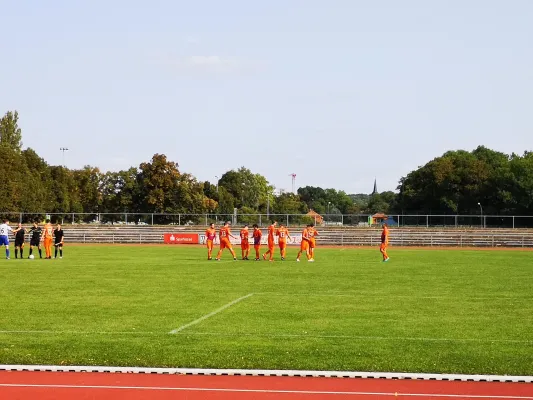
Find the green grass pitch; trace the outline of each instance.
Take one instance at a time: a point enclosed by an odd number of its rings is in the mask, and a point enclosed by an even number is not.
[[[390,249],[391,262],[383,264],[377,249],[317,249],[316,263],[295,262],[296,249],[290,249],[286,262],[232,261],[227,252],[221,262],[206,261],[205,249],[198,247],[162,246],[66,246],[63,260],[0,260],[0,364],[42,364],[217,368],[290,369],[533,375],[533,269],[530,252],[505,251],[431,250]],[[168,333],[204,317],[208,317],[173,334]],[[252,295],[222,310],[223,306],[251,293]]]

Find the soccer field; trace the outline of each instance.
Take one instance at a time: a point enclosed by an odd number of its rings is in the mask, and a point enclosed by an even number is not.
[[[204,249],[199,247],[161,246],[72,246],[65,249],[66,258],[59,260],[0,260],[0,364],[37,364],[329,370],[533,375],[533,272],[530,252],[511,251],[425,250],[390,249],[391,262],[383,264],[377,249],[317,249],[316,263],[294,262],[297,249],[289,249],[289,262],[232,261],[227,252],[222,262],[207,261]]]

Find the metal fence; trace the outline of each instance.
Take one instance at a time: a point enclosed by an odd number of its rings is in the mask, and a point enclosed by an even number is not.
[[[378,225],[381,221],[371,221],[371,215],[360,214],[354,215],[331,214],[319,216],[314,216],[294,214],[191,214],[123,213],[38,213],[11,212],[2,214],[12,222],[29,223],[35,221],[42,221],[47,218],[51,219],[54,223],[72,224],[125,225],[149,225],[206,226],[212,223],[219,224],[227,220],[235,224],[257,224],[264,227],[273,219],[288,226],[302,226],[312,222],[318,226],[354,226],[367,227],[373,225]],[[533,228],[533,216],[475,215],[390,215],[386,221],[390,226],[407,227],[440,227],[459,228],[463,227],[484,228]]]
[[[474,247],[533,248],[533,232],[524,231],[476,229],[470,230],[448,230],[439,228],[421,229],[397,228],[391,230],[390,242],[392,246],[450,247],[469,248]],[[123,226],[94,226],[78,227],[65,230],[68,243],[86,243],[129,244],[163,244],[165,229],[178,234],[189,234],[203,235],[203,231],[196,227],[168,227],[162,228],[149,226],[144,228],[138,227],[121,225]],[[324,229],[317,238],[320,245],[347,246],[377,246],[380,242],[380,229],[356,229],[344,227],[336,229]]]

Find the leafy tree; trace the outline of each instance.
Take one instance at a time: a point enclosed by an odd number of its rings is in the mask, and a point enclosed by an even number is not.
[[[13,112],[7,112],[0,120],[0,146],[7,147],[20,153],[22,146],[22,135],[21,130],[18,125],[19,116],[17,111]]]
[[[175,197],[178,186],[178,181],[180,177],[178,166],[175,162],[168,161],[166,156],[162,154],[155,154],[152,158],[151,162],[141,164],[139,168],[139,172],[137,176],[137,181],[139,188],[139,201],[142,211],[152,213],[172,213],[176,212],[176,208]]]

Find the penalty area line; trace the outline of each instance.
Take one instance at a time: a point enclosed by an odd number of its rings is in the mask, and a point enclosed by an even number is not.
[[[254,295],[254,293],[250,293],[246,295],[232,301],[228,303],[214,311],[199,318],[187,324],[181,326],[169,332],[169,334],[175,334],[182,331],[207,319],[218,314],[223,311],[236,304]]]

